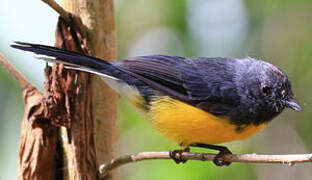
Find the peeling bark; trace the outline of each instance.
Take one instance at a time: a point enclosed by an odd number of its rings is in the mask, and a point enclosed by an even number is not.
[[[23,98],[25,105],[25,111],[22,123],[22,128],[20,144],[19,150],[18,173],[18,179],[32,179],[36,180],[45,179],[50,180],[58,178],[58,173],[56,172],[57,166],[57,128],[49,125],[49,123],[34,123],[36,122],[49,121],[49,119],[45,119],[43,115],[44,108],[42,104],[43,96],[34,86],[29,86],[23,90]]]
[[[49,88],[57,101],[59,107],[64,107],[65,113],[63,117],[61,116],[62,112],[56,113],[60,116],[54,123],[64,126],[67,129],[63,129],[62,140],[64,151],[64,167],[68,167],[64,177],[69,177],[69,179],[97,179],[98,177],[97,169],[98,169],[94,139],[94,129],[92,112],[92,96],[90,74],[73,70],[64,69],[62,64],[55,64],[52,68],[49,78],[52,82]],[[86,28],[80,28],[84,27],[80,19],[76,16],[72,16],[73,23],[69,26],[60,18],[57,27],[55,46],[65,49],[80,52],[86,54],[91,55],[90,51],[87,44],[86,35]]]
[[[64,69],[63,64],[55,64],[51,67],[47,66],[45,70],[45,76],[44,93],[42,93],[32,85],[0,54],[0,62],[12,75],[19,83],[23,89],[23,98],[25,105],[25,110],[22,125],[21,138],[19,150],[18,175],[18,179],[99,179],[98,162],[103,162],[112,159],[115,155],[117,131],[116,123],[117,105],[118,95],[111,89],[98,77],[92,76],[87,73]],[[65,16],[65,21],[59,18],[56,34],[56,39],[55,46],[61,48],[91,55],[91,52],[98,57],[108,60],[116,59],[116,36],[114,24],[114,9],[112,0],[76,1],[64,1],[68,9],[80,15],[84,21],[84,25],[80,18],[67,12],[52,0],[43,0],[63,16]],[[117,179],[116,173],[111,173],[104,178],[109,179]]]
[[[88,29],[88,40],[93,56],[107,60],[116,60],[117,56],[116,37],[113,0],[62,0],[65,9],[80,16],[84,25],[86,25]],[[116,124],[117,120],[117,109],[118,95],[102,81],[101,77],[95,76],[91,76],[92,86],[91,88],[93,95],[92,103],[93,107],[94,129],[95,137],[96,154],[98,162],[101,163],[109,161],[116,156],[117,136],[117,128]],[[116,171],[114,173],[110,173],[105,179],[117,179],[117,174]]]
[[[55,64],[51,67],[47,66],[45,70],[46,81],[45,82],[45,90],[43,94],[33,87],[30,86],[24,90],[25,113],[22,127],[22,131],[20,147],[19,174],[19,179],[52,179],[69,177],[71,179],[98,179],[98,169],[94,139],[94,130],[92,112],[92,91],[91,87],[90,74],[73,70],[68,70],[64,68],[62,64]],[[60,18],[57,25],[55,46],[58,47],[91,55],[90,51],[87,44],[86,34],[86,29],[83,25],[79,17],[72,16],[72,22],[70,26]],[[59,126],[65,133],[59,138]],[[59,152],[70,152],[63,155]],[[58,145],[62,143],[63,148]]]

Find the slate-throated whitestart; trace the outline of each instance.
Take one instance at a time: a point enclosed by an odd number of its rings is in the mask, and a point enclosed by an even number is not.
[[[170,152],[172,157],[177,153],[189,150],[189,146],[194,146],[220,150],[214,161],[215,165],[230,165],[230,162],[221,161],[221,156],[227,153],[231,153],[226,147],[213,145],[220,143],[247,138],[264,128],[266,124],[286,108],[290,108],[297,111],[301,111],[300,106],[295,102],[290,82],[286,74],[276,67],[269,63],[248,57],[243,59],[227,58],[220,57],[214,58],[201,57],[197,58],[188,58],[162,55],[140,56],[117,62],[109,62],[74,52],[68,51],[53,47],[35,44],[17,42],[11,47],[32,52],[41,55],[45,55],[51,58],[40,58],[52,62],[63,63],[66,67],[99,75],[108,85],[130,101],[140,111],[153,127],[170,139],[181,145],[183,149]],[[178,162],[184,160],[174,159]]]

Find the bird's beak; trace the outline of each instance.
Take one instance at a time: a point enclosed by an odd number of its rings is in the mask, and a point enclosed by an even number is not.
[[[284,106],[292,109],[296,111],[301,112],[302,111],[301,107],[297,104],[293,98],[283,101]]]

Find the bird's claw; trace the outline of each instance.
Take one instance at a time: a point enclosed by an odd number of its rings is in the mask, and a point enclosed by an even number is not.
[[[175,150],[169,152],[170,159],[171,157],[175,162],[175,163],[179,164],[180,163],[185,163],[188,161],[185,159],[183,159],[182,153],[184,152],[188,152],[191,150],[188,148],[185,149]]]
[[[215,165],[220,167],[224,166],[228,166],[232,163],[230,162],[223,160],[224,159],[223,156],[225,155],[232,154],[232,153],[229,149],[225,148],[221,150],[220,151],[215,157],[213,160],[213,162]]]

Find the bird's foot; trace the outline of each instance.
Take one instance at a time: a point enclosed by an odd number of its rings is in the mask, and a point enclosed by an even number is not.
[[[172,158],[175,162],[175,163],[179,164],[180,163],[185,163],[188,161],[185,159],[183,159],[182,153],[185,152],[190,152],[190,148],[188,147],[184,149],[170,151],[169,154],[170,158]]]
[[[217,154],[213,160],[213,162],[215,165],[220,167],[224,166],[228,166],[232,163],[224,160],[223,161],[223,156],[225,155],[232,154],[232,153],[228,148],[221,146],[219,146],[223,148],[219,149],[219,153]]]
[[[232,153],[228,148],[224,146],[219,146],[206,144],[198,143],[194,143],[196,144],[191,144],[190,146],[203,148],[215,150],[218,150],[219,152],[215,157],[213,160],[213,162],[215,165],[220,167],[224,166],[228,166],[232,163],[224,160],[223,156],[228,154],[232,154]]]

